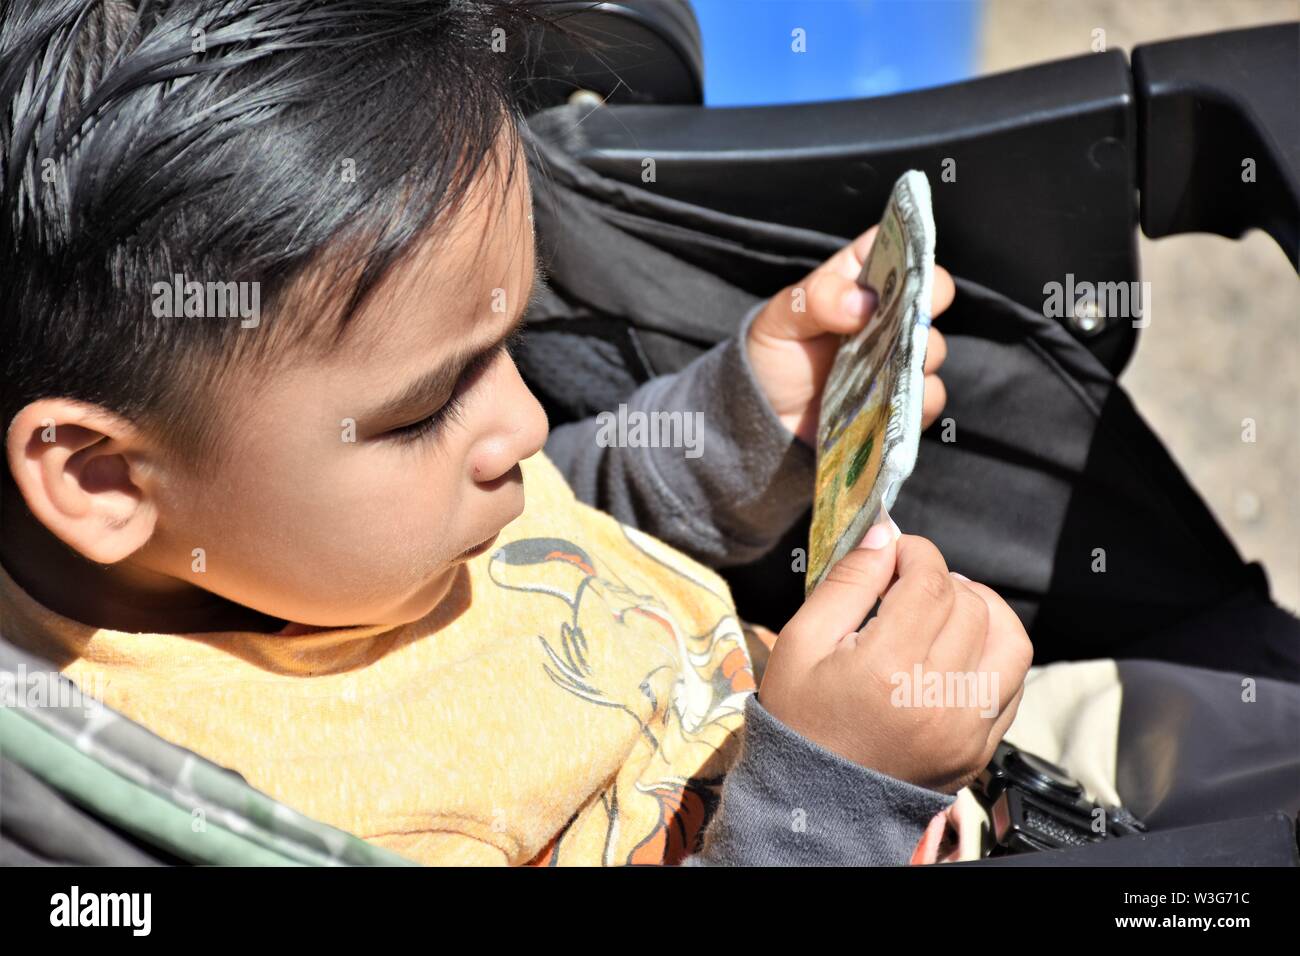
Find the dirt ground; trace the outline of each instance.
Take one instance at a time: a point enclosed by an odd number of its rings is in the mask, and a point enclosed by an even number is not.
[[[1246,559],[1263,562],[1277,602],[1295,611],[1300,605],[1300,345],[1300,280],[1275,241],[1257,230],[1238,241],[1200,234],[1139,241],[1144,280],[1151,282],[1152,316],[1122,381],[1155,431],[1160,435]],[[1104,28],[1107,48],[1128,50],[1145,41],[1300,19],[1300,4],[1291,0],[986,0],[981,49],[981,72],[988,73],[1090,52],[1094,28]],[[1243,418],[1255,421],[1256,442],[1242,441]]]

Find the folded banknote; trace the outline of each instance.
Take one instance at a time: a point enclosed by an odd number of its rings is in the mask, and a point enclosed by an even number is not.
[[[858,282],[874,291],[879,299],[868,325],[852,336],[846,336],[829,373],[823,394],[817,440],[817,469],[805,591],[811,592],[832,564],[857,545],[883,509],[892,508],[902,484],[914,468],[921,429],[925,353],[931,318],[935,235],[929,182],[924,173],[915,170],[904,173],[895,185]]]

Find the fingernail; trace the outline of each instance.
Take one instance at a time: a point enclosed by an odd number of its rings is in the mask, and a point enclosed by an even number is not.
[[[861,546],[870,549],[876,550],[884,548],[901,537],[901,532],[888,514],[887,510],[882,505],[877,521],[869,530],[862,540]]]
[[[893,536],[894,541],[902,536],[901,530],[889,514],[883,503],[881,505],[881,512],[882,520],[887,520]]]
[[[960,579],[958,580],[969,582],[970,578],[958,572],[950,571],[950,575],[955,578]]]
[[[874,550],[883,549],[896,539],[888,524],[879,523],[872,526],[862,540],[862,547]]]
[[[874,303],[874,296],[869,290],[856,286],[845,292],[841,301],[841,309],[847,315],[853,318],[861,318]]]

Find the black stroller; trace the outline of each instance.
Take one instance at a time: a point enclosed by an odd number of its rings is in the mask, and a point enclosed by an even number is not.
[[[604,41],[598,54],[555,43],[543,58],[551,107],[533,114],[535,215],[551,278],[549,295],[533,311],[519,366],[556,426],[616,407],[641,381],[675,370],[734,331],[750,305],[799,280],[877,217],[897,176],[910,167],[927,171],[934,188],[939,260],[957,277],[958,299],[940,323],[950,344],[945,415],[960,438],[932,426],[893,513],[904,530],[933,539],[952,566],[990,584],[1016,608],[1035,642],[1035,664],[1115,658],[1126,693],[1117,744],[1123,789],[1159,827],[1141,846],[1121,842],[1037,858],[1034,862],[1205,862],[1205,844],[1231,848],[1225,861],[1294,860],[1300,761],[1264,781],[1246,766],[1225,767],[1192,743],[1202,733],[1229,750],[1236,717],[1197,706],[1151,673],[1163,662],[1293,685],[1300,680],[1300,622],[1272,602],[1262,567],[1245,562],[1115,380],[1135,350],[1140,322],[1088,303],[1059,319],[1045,317],[1045,285],[1054,282],[1133,283],[1138,277],[1136,225],[1153,237],[1198,230],[1236,237],[1254,226],[1268,231],[1296,265],[1300,206],[1300,125],[1290,97],[1300,60],[1300,27],[1280,25],[1138,47],[1130,64],[1120,51],[1085,56],[935,89],[867,100],[721,109],[700,107],[699,38],[684,4],[633,1],[572,17]],[[778,630],[804,599],[801,576],[790,572],[791,553],[808,542],[808,513],[766,557],[746,566],[723,568],[742,617]],[[1243,750],[1269,733],[1300,759],[1300,708],[1293,702],[1239,731]],[[1207,802],[1192,778],[1240,774],[1241,789]],[[1165,838],[1171,827],[1246,817],[1275,807],[1289,812],[1247,822]],[[1242,156],[1257,158],[1258,180],[1242,181]],[[1170,775],[1182,779],[1183,800],[1170,800]],[[944,179],[944,169],[959,169],[959,186]],[[1156,785],[1151,768],[1161,762],[1167,775]],[[1104,550],[1106,574],[1091,559]]]
[[[1153,237],[1198,230],[1236,237],[1252,226],[1268,230],[1296,265],[1300,231],[1300,135],[1294,107],[1300,32],[1291,24],[1150,45],[1071,59],[930,90],[874,99],[759,108],[707,109],[701,105],[701,40],[689,7],[679,0],[573,3],[567,27],[599,39],[599,53],[549,34],[540,42],[531,126],[536,223],[550,287],[532,310],[518,365],[556,426],[614,407],[644,380],[674,371],[732,333],[751,304],[796,281],[878,217],[894,179],[910,167],[937,174],[954,160],[963,187],[935,193],[939,260],[957,277],[958,298],[942,323],[951,348],[944,374],[959,441],[924,435],[916,469],[895,509],[901,527],[934,540],[950,563],[998,589],[1021,616],[1036,644],[1036,664],[1103,658],[1134,662],[1124,720],[1149,732],[1125,746],[1133,776],[1163,747],[1162,786],[1211,773],[1194,747],[1174,751],[1172,735],[1202,730],[1174,691],[1142,684],[1144,666],[1165,661],[1282,686],[1300,683],[1300,622],[1272,602],[1262,568],[1246,564],[1115,381],[1138,341],[1133,322],[1094,309],[1053,320],[1043,316],[1043,286],[1052,281],[1132,282],[1139,278],[1135,226]],[[120,718],[81,753],[54,760],[78,734],[76,709],[36,722],[0,707],[6,746],[0,773],[0,861],[129,864],[197,862],[399,863],[403,860],[270,801],[236,777]],[[1151,797],[1136,813],[1154,810],[1151,833],[1077,849],[1003,858],[1034,865],[1297,864],[1295,800],[1300,798],[1300,713],[1285,703],[1260,715],[1295,741],[1296,761],[1281,768],[1234,766],[1244,783],[1199,816]],[[789,572],[789,554],[808,540],[806,516],[767,557],[725,571],[742,617],[778,630],[803,600],[801,577]],[[188,806],[206,806],[208,826],[229,829],[227,841],[187,839]],[[37,666],[0,638],[0,674]],[[1258,182],[1240,184],[1240,156],[1258,158]],[[1089,559],[1097,546],[1106,549],[1111,573],[1092,574]],[[641,182],[644,157],[657,160],[654,186]],[[1252,63],[1249,76],[1227,66]]]

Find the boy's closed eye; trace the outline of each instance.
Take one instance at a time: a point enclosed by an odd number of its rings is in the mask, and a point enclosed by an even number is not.
[[[447,425],[455,423],[464,409],[464,394],[502,352],[513,357],[522,339],[521,330],[530,309],[538,303],[547,287],[548,274],[539,249],[534,245],[532,260],[532,279],[529,285],[529,294],[505,331],[497,341],[477,351],[464,351],[416,379],[399,392],[370,411],[362,420],[372,424],[367,430],[372,438],[406,445],[442,433]]]
[[[440,435],[445,428],[460,421],[465,407],[465,394],[499,356],[503,354],[513,357],[522,339],[521,323],[516,323],[505,337],[494,346],[478,355],[465,367],[450,396],[437,410],[409,423],[385,430],[379,437],[406,444]]]

